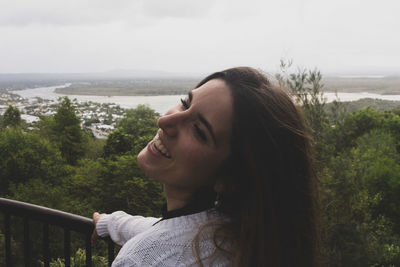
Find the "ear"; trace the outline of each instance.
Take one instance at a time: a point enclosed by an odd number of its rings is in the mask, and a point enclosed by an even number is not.
[[[214,191],[217,193],[221,193],[226,192],[227,189],[226,186],[221,179],[218,179],[214,185]]]

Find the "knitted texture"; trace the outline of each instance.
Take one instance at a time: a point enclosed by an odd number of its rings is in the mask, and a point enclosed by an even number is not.
[[[204,225],[210,222],[223,220],[214,209],[198,213],[159,221],[160,219],[150,217],[134,216],[129,215],[122,211],[118,211],[101,217],[96,226],[97,233],[101,236],[105,236],[109,235],[114,242],[123,246],[112,265],[113,267],[126,266],[199,266],[194,250],[193,238]],[[200,258],[204,266],[231,266],[229,259],[216,249],[213,240],[213,231],[212,227],[207,227],[201,232],[199,246]]]

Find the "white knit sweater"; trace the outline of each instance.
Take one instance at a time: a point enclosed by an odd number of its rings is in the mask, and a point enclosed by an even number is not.
[[[113,267],[126,266],[198,266],[197,260],[194,251],[193,238],[203,225],[209,222],[217,220],[221,220],[221,217],[214,209],[193,214],[162,220],[150,217],[134,216],[129,215],[122,211],[118,211],[101,217],[96,226],[97,233],[101,236],[105,236],[109,235],[114,242],[123,246],[112,265]],[[231,266],[230,261],[218,250],[215,254],[216,249],[213,240],[213,231],[210,227],[206,227],[201,233],[199,245],[200,257],[204,266]]]

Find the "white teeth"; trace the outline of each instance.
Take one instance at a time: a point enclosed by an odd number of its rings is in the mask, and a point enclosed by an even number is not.
[[[165,147],[162,143],[160,139],[159,138],[158,133],[154,138],[154,144],[155,148],[159,151],[164,155],[168,157],[170,157],[170,155]]]

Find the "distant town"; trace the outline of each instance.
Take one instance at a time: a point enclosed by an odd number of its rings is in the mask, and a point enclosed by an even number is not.
[[[81,126],[83,129],[90,130],[97,138],[105,138],[108,134],[111,131],[115,128],[117,120],[123,117],[125,110],[116,104],[88,102],[77,102],[72,99],[73,104],[74,104],[77,116],[81,119]],[[29,129],[33,129],[35,124],[40,120],[40,116],[49,116],[55,113],[58,105],[58,101],[43,99],[39,97],[36,97],[32,99],[26,99],[16,94],[8,92],[2,92],[0,95],[0,115],[2,115],[10,104],[16,107],[21,111],[21,118],[26,121]]]

